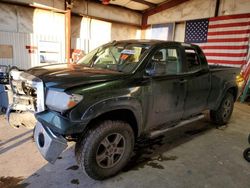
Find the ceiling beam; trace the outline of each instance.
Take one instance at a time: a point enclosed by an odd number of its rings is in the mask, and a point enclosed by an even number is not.
[[[84,14],[74,13],[72,11],[72,16],[83,17],[87,17],[89,18],[98,20],[112,23],[117,24],[119,24],[131,26],[139,28],[142,26],[138,24],[129,23],[129,22],[118,21],[110,19],[103,18],[89,15]]]
[[[158,13],[164,10],[177,6],[180,4],[185,2],[189,0],[168,0],[164,2],[156,7],[145,11],[144,13],[148,15],[149,16],[153,15],[154,14]]]
[[[159,5],[154,8],[149,9],[144,12],[143,11],[142,20],[142,28],[144,29],[148,27],[147,21],[149,16],[156,14],[163,11],[179,5],[183,3],[189,1],[187,0],[168,0]]]
[[[133,0],[131,1],[139,3],[149,6],[151,8],[153,8],[157,6],[158,5],[144,0]]]

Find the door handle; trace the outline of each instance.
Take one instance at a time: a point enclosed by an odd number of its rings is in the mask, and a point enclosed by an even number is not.
[[[187,82],[187,80],[185,79],[180,79],[179,82],[181,84],[183,84]]]

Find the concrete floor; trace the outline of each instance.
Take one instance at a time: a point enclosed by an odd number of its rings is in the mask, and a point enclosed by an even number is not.
[[[61,187],[126,187],[130,188],[135,187],[155,187],[159,188],[164,187],[228,187],[246,188],[250,188],[250,164],[242,158],[242,151],[249,146],[247,142],[247,137],[250,132],[250,106],[246,104],[241,104],[237,103],[231,120],[228,127],[220,130],[215,128],[209,122],[208,118],[169,132],[163,136],[152,140],[139,140],[136,145],[135,154],[131,161],[121,173],[110,179],[103,181],[95,181],[90,179],[83,174],[78,167],[74,158],[74,144],[72,143],[56,162],[54,165],[49,164],[42,158],[31,139],[32,131],[23,128],[17,129],[10,128],[6,123],[3,115],[0,116],[0,188],[20,186],[18,187]]]

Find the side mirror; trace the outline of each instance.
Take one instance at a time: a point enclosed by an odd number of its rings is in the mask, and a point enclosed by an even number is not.
[[[155,64],[157,64],[153,61],[151,62],[150,63],[146,68],[145,71],[147,76],[153,76],[155,73]]]
[[[150,67],[149,65],[146,69],[146,74],[150,76],[160,76],[165,74],[166,72],[166,63],[162,63],[154,61],[152,61],[150,65]]]
[[[154,74],[154,70],[151,66],[151,68],[146,68],[146,72],[145,70],[147,76],[153,76]]]

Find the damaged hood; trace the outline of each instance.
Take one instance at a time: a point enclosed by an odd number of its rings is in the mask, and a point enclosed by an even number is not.
[[[81,65],[63,64],[55,64],[57,65],[52,65],[36,67],[30,69],[26,72],[37,77],[41,79],[44,83],[46,87],[54,88],[63,89],[63,90],[78,86],[109,81],[114,80],[121,79],[126,77],[129,75],[123,73],[106,69],[93,68],[87,67]]]

